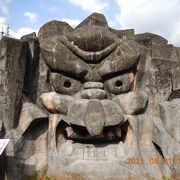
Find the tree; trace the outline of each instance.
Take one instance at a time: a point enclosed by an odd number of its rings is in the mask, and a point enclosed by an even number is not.
[[[4,36],[9,37],[10,35],[10,29],[9,25],[7,25],[6,29],[6,33],[4,30],[4,27],[2,25],[2,29],[0,33],[0,39]]]
[[[2,28],[2,29],[0,33],[1,37],[0,38],[2,38],[3,37],[5,33],[3,27]]]

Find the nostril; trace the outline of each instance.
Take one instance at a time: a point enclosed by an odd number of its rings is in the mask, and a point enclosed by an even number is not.
[[[103,83],[99,82],[88,82],[84,83],[84,89],[103,89]]]

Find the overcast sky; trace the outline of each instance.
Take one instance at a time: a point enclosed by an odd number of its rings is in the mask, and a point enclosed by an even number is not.
[[[94,12],[98,12],[103,13],[106,17],[108,21],[110,26],[117,29],[123,29],[134,28],[136,33],[152,32],[160,35],[166,38],[171,43],[177,46],[180,46],[180,0],[0,0],[0,25],[1,31],[3,25],[4,29],[8,23],[11,29],[10,34],[16,38],[20,38],[22,35],[30,33],[34,31],[37,32],[40,27],[45,23],[51,20],[60,20],[68,22],[72,26],[74,27],[80,23],[84,19],[89,15]]]

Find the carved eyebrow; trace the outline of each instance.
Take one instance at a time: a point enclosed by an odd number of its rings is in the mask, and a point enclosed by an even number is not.
[[[115,51],[109,56],[105,59],[98,65],[96,69],[99,73],[102,78],[107,77],[113,76],[117,74],[123,74],[130,71],[135,71],[137,68],[137,64],[138,66],[141,55],[139,51],[137,51],[131,50],[131,53],[123,51],[124,50],[119,47],[120,48]]]
[[[70,72],[64,71],[59,71],[53,70],[55,71],[51,71],[51,73],[56,73],[67,77],[68,78],[78,81],[82,83],[84,81],[84,77],[83,76],[81,77],[82,76],[77,76],[74,74]]]
[[[119,39],[109,46],[104,49],[100,51],[92,52],[85,51],[79,48],[70,42],[69,42],[65,36],[63,36],[59,38],[59,41],[64,45],[71,51],[84,61],[88,63],[98,63],[100,62],[108,55],[118,47],[122,41],[123,40]]]
[[[131,73],[136,74],[137,70],[136,70],[132,68],[132,69],[125,70],[121,71],[108,73],[103,76],[102,77],[103,82],[107,81],[107,80],[115,78],[119,76],[122,76],[126,74]]]
[[[88,73],[90,69],[89,65],[85,63],[85,62],[80,59],[78,59],[72,52],[71,54],[72,58],[71,62],[70,60],[67,60],[62,57],[62,59],[57,59],[60,58],[55,55],[57,55],[56,52],[51,51],[43,48],[41,48],[41,52],[42,56],[44,59],[47,65],[53,73],[54,72],[58,73],[67,74],[68,76],[72,76],[76,78],[81,79]]]

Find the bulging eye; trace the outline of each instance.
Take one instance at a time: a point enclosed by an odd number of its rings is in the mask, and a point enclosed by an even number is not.
[[[77,80],[71,78],[58,73],[51,73],[51,81],[54,88],[57,93],[69,95],[73,95],[77,93],[79,91],[80,91],[82,83]]]
[[[126,74],[112,78],[108,80],[104,83],[104,86],[110,93],[115,94],[119,94],[129,92],[132,86],[133,80],[134,80],[134,76],[133,73],[129,73],[127,74]]]
[[[64,87],[66,88],[70,88],[71,86],[71,81],[69,80],[65,80],[64,83]]]
[[[123,84],[124,83],[120,80],[117,80],[115,83],[116,87],[121,87]]]

